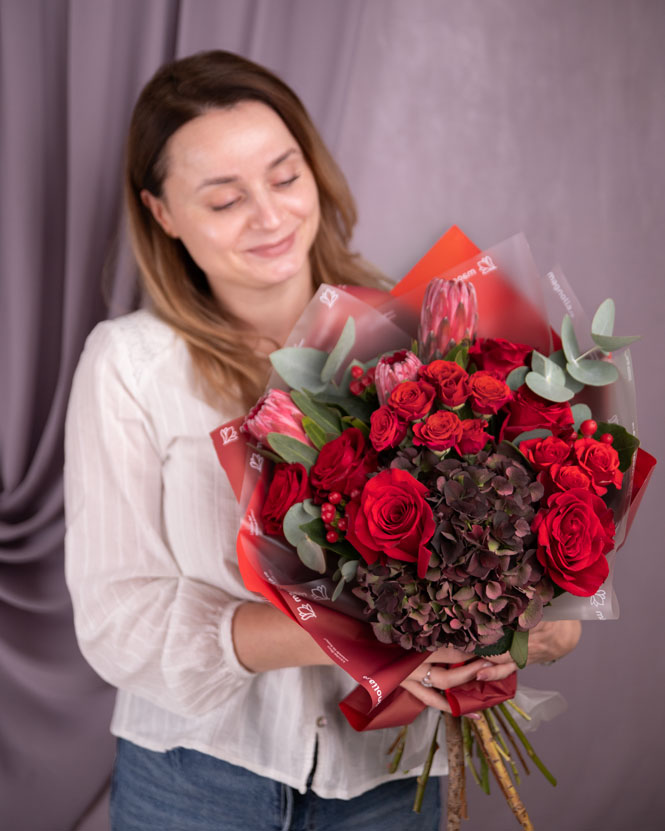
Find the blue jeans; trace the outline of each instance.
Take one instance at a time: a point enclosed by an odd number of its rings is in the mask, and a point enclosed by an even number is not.
[[[111,792],[111,822],[113,831],[438,831],[440,811],[439,782],[435,777],[428,784],[421,814],[412,813],[416,784],[415,778],[391,781],[351,800],[322,799],[309,790],[303,795],[287,786],[194,750],[179,748],[163,753],[150,751],[119,739]]]

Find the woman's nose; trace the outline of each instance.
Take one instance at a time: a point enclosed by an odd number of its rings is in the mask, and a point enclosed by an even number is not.
[[[279,227],[282,220],[282,212],[279,205],[279,201],[275,195],[268,193],[261,193],[255,197],[252,211],[251,222],[254,227],[267,229],[271,230]]]

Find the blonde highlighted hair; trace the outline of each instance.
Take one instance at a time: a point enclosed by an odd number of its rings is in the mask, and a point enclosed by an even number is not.
[[[380,286],[381,275],[348,248],[356,218],[355,205],[343,174],[325,146],[298,97],[286,84],[266,69],[235,54],[219,50],[199,53],[161,67],[141,92],[134,110],[128,135],[125,192],[132,243],[145,288],[156,314],[171,326],[187,343],[196,369],[210,398],[220,400],[231,395],[249,407],[263,391],[268,369],[267,361],[247,351],[251,333],[213,298],[205,276],[179,240],[171,238],[164,232],[140,197],[143,189],[160,198],[167,171],[166,146],[170,137],[187,122],[212,109],[231,107],[243,100],[260,101],[275,110],[298,143],[313,174],[318,189],[321,217],[319,228],[309,255],[314,286],[325,283]]]

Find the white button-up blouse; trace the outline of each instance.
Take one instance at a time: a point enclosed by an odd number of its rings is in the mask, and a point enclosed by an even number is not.
[[[336,705],[356,684],[341,668],[327,666],[283,669],[254,674],[243,668],[235,654],[231,634],[231,619],[239,603],[261,599],[245,589],[236,564],[235,541],[240,518],[233,492],[213,450],[209,432],[223,422],[242,414],[241,406],[222,413],[209,406],[199,391],[186,344],[165,324],[146,309],[97,326],[88,339],[75,376],[66,425],[66,575],[73,602],[77,634],[83,655],[101,676],[119,689],[111,729],[113,734],[152,750],[163,751],[179,746],[196,749],[304,791],[318,742],[318,758],[312,789],[323,798],[349,798],[390,779],[387,752],[398,730],[354,732]],[[429,709],[412,724],[399,777],[420,773],[438,713]],[[445,752],[438,752],[431,773],[446,773]]]

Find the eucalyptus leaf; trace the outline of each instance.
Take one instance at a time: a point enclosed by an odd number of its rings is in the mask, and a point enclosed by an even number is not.
[[[563,350],[558,350],[550,355],[549,359],[563,370],[565,375],[565,380],[564,385],[575,394],[584,388],[584,384],[581,383],[573,378],[566,370],[567,361]]]
[[[338,340],[336,344],[331,351],[321,371],[321,381],[326,384],[331,381],[343,364],[355,342],[355,319],[349,315]]]
[[[334,602],[338,599],[342,592],[346,581],[342,578],[338,582],[331,598],[332,602]]]
[[[580,355],[580,350],[575,333],[572,321],[569,315],[565,315],[562,322],[561,331],[561,337],[563,350],[568,363],[577,361]]]
[[[614,302],[611,298],[607,298],[599,306],[593,317],[591,325],[591,330],[592,334],[609,336],[613,333],[615,318],[615,306]]]
[[[522,441],[537,438],[545,438],[552,435],[551,431],[545,428],[537,428],[532,430],[526,431],[520,434],[511,441],[517,448]]]
[[[316,401],[304,391],[296,390],[292,390],[290,394],[293,403],[307,416],[317,423],[323,430],[326,434],[337,436],[341,435],[341,425],[339,416],[334,410],[327,406]]]
[[[326,569],[326,563],[325,554],[322,548],[308,537],[305,537],[297,544],[296,549],[299,557],[305,566],[321,574],[325,573]]]
[[[541,397],[554,402],[564,402],[573,398],[575,394],[574,392],[561,384],[549,380],[538,373],[532,371],[526,375],[525,382],[528,388]]]
[[[317,449],[321,449],[326,443],[328,439],[324,430],[313,419],[306,415],[302,420],[302,425],[308,437]]]
[[[631,336],[609,336],[593,333],[591,335],[594,342],[605,352],[610,352],[618,350],[627,346],[641,338],[641,335]]]
[[[592,412],[588,405],[581,403],[577,403],[571,407],[571,411],[574,421],[574,427],[577,432],[580,426],[583,421],[588,420],[592,418]]]
[[[282,523],[284,535],[287,540],[291,545],[295,546],[308,535],[301,529],[301,524],[311,522],[311,516],[304,507],[303,503],[296,503],[290,507],[285,515]]]
[[[312,499],[308,498],[301,503],[305,512],[306,511],[311,517],[319,518],[321,513],[320,507],[314,503]]]
[[[617,367],[610,362],[597,360],[583,360],[573,363],[567,363],[567,370],[572,377],[584,384],[592,386],[603,386],[613,383],[618,379],[619,375]]]
[[[288,463],[302,463],[308,472],[311,467],[316,461],[318,457],[318,453],[315,449],[292,437],[278,433],[268,433],[267,440],[272,449],[284,459]]]
[[[619,458],[619,470],[623,472],[627,471],[630,467],[633,455],[639,446],[639,440],[622,426],[616,424],[599,422],[597,431],[594,437],[598,437],[606,433],[610,433],[613,437],[612,447],[617,451]]]
[[[341,572],[343,577],[346,582],[350,582],[355,579],[359,563],[359,559],[351,559],[353,560],[348,560],[341,565]]]
[[[270,354],[270,360],[275,370],[290,387],[296,389],[307,389],[313,392],[319,392],[326,388],[326,383],[321,380],[321,374],[329,356],[327,352],[309,347],[285,347]]]
[[[507,376],[506,381],[507,386],[513,391],[515,391],[524,384],[526,375],[529,371],[528,366],[519,366],[512,370]]]
[[[560,386],[565,386],[566,373],[564,369],[555,362],[544,356],[535,350],[533,350],[532,357],[532,370],[545,377],[547,381]]]
[[[349,415],[358,418],[365,423],[369,423],[374,407],[357,396],[345,396],[328,391],[325,392],[316,396],[316,400],[324,404],[338,407]]]
[[[526,666],[528,655],[528,642],[529,632],[524,632],[516,630],[513,635],[510,647],[510,655],[518,668],[522,669]]]

